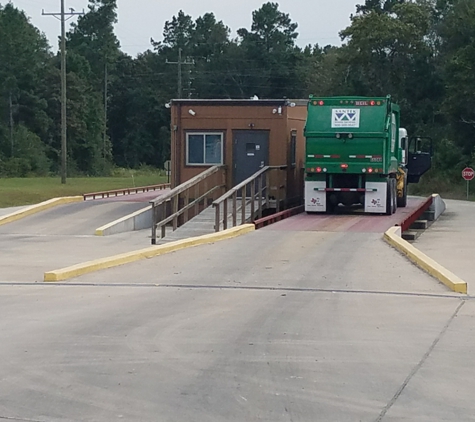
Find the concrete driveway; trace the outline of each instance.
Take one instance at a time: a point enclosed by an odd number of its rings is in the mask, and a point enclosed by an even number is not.
[[[411,264],[381,240],[380,232],[323,232],[292,230],[274,230],[270,227],[230,240],[188,249],[124,266],[91,274],[60,284],[0,283],[0,398],[0,419],[47,421],[350,421],[475,421],[475,348],[473,340],[475,309],[473,301],[453,293]]]

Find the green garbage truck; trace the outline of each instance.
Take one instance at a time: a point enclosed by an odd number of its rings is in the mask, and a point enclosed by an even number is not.
[[[432,142],[430,138],[418,137],[409,138],[406,130],[400,127],[400,107],[392,101],[391,96],[383,97],[324,97],[310,96],[306,123],[304,133],[306,141],[305,162],[305,212],[334,212],[337,206],[356,207],[363,207],[365,212],[390,215],[396,212],[397,207],[405,207],[407,203],[407,183],[417,183],[422,175],[431,168]]]

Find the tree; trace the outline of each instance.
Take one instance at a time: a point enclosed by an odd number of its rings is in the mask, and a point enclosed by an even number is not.
[[[229,73],[234,69],[233,58],[230,53],[231,51],[231,41],[229,40],[230,30],[222,21],[217,22],[213,13],[207,13],[201,17],[197,17],[190,41],[192,50],[193,66],[189,68],[189,73],[191,77],[189,81],[189,95],[204,98],[224,98],[229,97],[230,91],[229,89],[233,84],[229,77]]]
[[[169,146],[170,134],[169,130],[170,120],[169,112],[164,106],[169,100],[173,89],[168,82],[165,71],[166,63],[155,53],[149,51],[138,56],[135,60],[125,54],[121,56],[117,64],[117,68],[119,76],[111,85],[110,132],[113,145],[113,156],[116,163],[122,166],[136,168],[144,164],[162,168],[165,160],[169,158]],[[167,86],[167,90],[162,89]]]
[[[392,12],[394,6],[396,5],[405,3],[408,0],[366,0],[364,5],[356,5],[357,13],[366,14],[373,12],[378,13],[385,13]]]
[[[96,136],[91,137],[97,142],[101,142],[102,146],[90,144],[86,150],[102,154],[103,172],[107,172],[108,163],[111,159],[111,146],[107,134],[107,114],[109,98],[108,90],[110,82],[114,77],[115,65],[120,53],[120,44],[114,32],[114,25],[117,21],[117,7],[116,0],[89,0],[88,13],[79,17],[77,22],[71,25],[72,29],[67,35],[67,50],[86,58],[90,70],[87,76],[87,81],[96,92],[100,92],[102,100],[103,117],[101,130],[102,134],[102,142]],[[91,99],[90,105],[98,101]]]
[[[475,156],[475,100],[473,94],[475,90],[475,67],[474,63],[475,51],[475,4],[469,0],[454,0],[456,1],[439,3],[439,9],[442,13],[442,22],[440,26],[441,48],[441,59],[445,73],[446,89],[446,95],[444,103],[444,109],[448,115],[452,130],[452,135],[462,150],[468,161],[472,161],[472,155]]]
[[[443,84],[436,71],[435,52],[430,42],[428,41],[432,22],[431,10],[427,3],[422,0],[418,2],[392,2],[389,11],[369,10],[352,17],[351,25],[340,33],[342,40],[347,42],[343,47],[342,61],[346,67],[343,77],[349,92],[357,95],[382,96],[390,94],[401,104],[408,128],[414,130],[419,124],[432,124],[443,94]]]
[[[46,112],[47,102],[40,94],[44,84],[44,77],[49,72],[51,54],[45,37],[31,24],[24,13],[9,3],[5,7],[0,6],[0,134],[0,160],[4,161],[19,157],[21,153],[18,142],[24,133],[28,132],[37,139],[43,139],[47,137],[53,121]],[[20,131],[19,124],[23,127]]]
[[[247,76],[249,88],[248,95],[256,94],[260,97],[281,98],[285,96],[299,96],[299,84],[296,78],[300,55],[299,49],[295,47],[295,41],[299,35],[296,31],[298,25],[292,22],[288,14],[279,11],[277,3],[268,2],[252,14],[253,20],[250,32],[243,27],[237,31],[240,38],[240,46],[245,52],[248,70]]]

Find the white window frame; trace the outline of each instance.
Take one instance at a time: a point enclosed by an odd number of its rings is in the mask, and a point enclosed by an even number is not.
[[[186,166],[206,166],[223,165],[223,152],[224,136],[223,132],[186,132]],[[220,153],[221,157],[221,163],[189,163],[189,135],[197,136],[196,135],[203,135],[203,154],[204,160],[206,157],[206,144],[205,140],[207,135],[219,135],[221,139],[221,149]]]

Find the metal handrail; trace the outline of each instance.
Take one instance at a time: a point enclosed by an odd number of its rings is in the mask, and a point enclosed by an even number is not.
[[[213,166],[198,175],[187,181],[179,185],[166,194],[159,196],[153,200],[149,201],[153,205],[158,205],[162,203],[171,199],[172,197],[182,193],[192,187],[196,184],[217,172],[225,168],[225,166]]]
[[[250,204],[250,213],[251,219],[254,218],[256,201],[258,206],[257,208],[258,218],[262,218],[263,199],[268,209],[270,202],[270,179],[269,174],[271,170],[285,170],[288,166],[284,165],[280,166],[265,166],[254,174],[231,189],[212,203],[215,210],[215,231],[219,232],[222,224],[224,230],[227,229],[229,214],[232,218],[232,226],[237,226],[237,216],[240,211],[241,214],[241,224],[246,223],[246,207]],[[276,207],[278,212],[280,207],[280,190],[286,186],[282,184],[276,188],[278,192],[276,200]],[[228,200],[232,198],[232,210],[228,215]],[[238,207],[237,198],[239,193],[241,193],[241,203]],[[223,217],[221,220],[221,205]],[[263,183],[263,176],[265,176],[265,183]]]
[[[183,216],[183,223],[188,222],[190,209],[194,208],[194,216],[200,212],[200,203],[204,202],[206,203],[210,196],[220,189],[225,188],[224,176],[221,183],[217,181],[208,189],[208,178],[221,171],[225,171],[227,166],[214,166],[208,169],[196,176],[171,190],[171,191],[150,201],[152,208],[152,230],[151,243],[156,245],[157,229],[161,229],[161,237],[165,236],[166,225],[173,222],[173,230],[178,229],[179,217]],[[190,202],[190,191],[194,190],[192,199]],[[183,204],[180,208],[181,199],[183,199]],[[204,193],[199,192],[203,187]],[[182,194],[185,198],[181,198]]]
[[[151,191],[168,189],[171,185],[169,183],[160,184],[147,186],[130,188],[126,188],[106,191],[95,192],[83,194],[83,198],[86,202],[87,198],[96,199],[96,197],[107,198],[111,196],[125,195],[132,194],[136,194],[140,192],[147,192]]]

